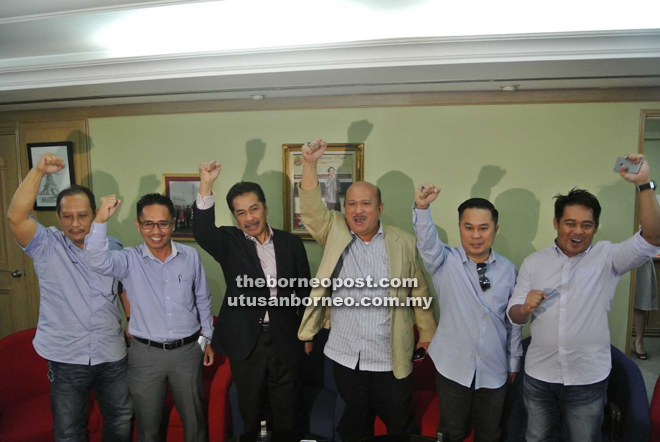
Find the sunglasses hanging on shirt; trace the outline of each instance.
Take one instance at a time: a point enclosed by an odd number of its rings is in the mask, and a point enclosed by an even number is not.
[[[482,290],[483,291],[485,291],[492,287],[489,279],[487,278],[485,274],[487,269],[487,263],[477,263],[476,265],[479,278],[479,283]]]

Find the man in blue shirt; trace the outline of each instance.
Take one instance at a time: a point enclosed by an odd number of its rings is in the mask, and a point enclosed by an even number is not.
[[[117,303],[116,282],[110,277],[97,275],[87,266],[84,240],[90,229],[96,208],[94,196],[89,189],[75,185],[59,193],[56,202],[56,214],[62,230],[52,227],[46,228],[30,216],[42,178],[60,172],[64,167],[63,160],[49,153],[42,156],[16,191],[8,211],[8,217],[10,228],[18,243],[33,260],[40,287],[40,307],[37,331],[33,344],[38,354],[48,360],[51,402],[55,441],[87,441],[86,421],[90,390],[94,389],[103,419],[103,440],[128,441],[130,437],[130,421],[133,409],[126,379],[127,367],[126,348],[120,324],[121,316]],[[122,248],[117,240],[109,238],[109,246],[114,249]]]
[[[129,355],[128,380],[135,404],[138,438],[142,442],[156,442],[162,439],[160,432],[164,400],[168,387],[172,391],[174,402],[184,427],[185,442],[205,442],[208,438],[203,404],[202,365],[213,364],[214,352],[206,343],[213,331],[210,294],[200,256],[194,248],[172,242],[170,238],[174,229],[174,207],[170,198],[159,194],[147,194],[138,200],[136,225],[144,240],[144,244],[119,251],[108,251],[107,220],[115,213],[120,202],[114,194],[104,197],[85,245],[89,255],[89,265],[95,272],[120,279],[127,288],[131,314],[129,330],[133,337]]]
[[[521,327],[511,325],[504,311],[515,287],[516,271],[514,264],[491,249],[498,229],[498,212],[489,201],[481,198],[471,198],[458,207],[461,246],[454,248],[442,243],[438,236],[429,208],[440,192],[433,184],[423,184],[417,188],[414,204],[413,222],[418,241],[418,249],[427,270],[431,275],[438,297],[440,312],[439,324],[428,350],[437,369],[437,387],[440,405],[440,421],[438,431],[442,433],[445,441],[462,441],[467,437],[471,411],[475,442],[500,440],[500,424],[508,380],[512,382],[518,372],[521,355]]]

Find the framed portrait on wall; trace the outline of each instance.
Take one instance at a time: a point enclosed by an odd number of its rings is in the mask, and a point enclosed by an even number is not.
[[[347,188],[354,182],[363,180],[364,156],[364,144],[328,143],[328,147],[317,163],[317,171],[323,200],[329,210],[344,211],[344,202]],[[303,144],[284,144],[282,148],[283,164],[285,175],[283,192],[284,200],[284,230],[299,236],[304,239],[313,239],[305,228],[300,212],[300,201],[298,191],[298,184],[302,177],[303,160],[302,151]]]
[[[47,143],[27,143],[29,168],[32,169],[39,161],[44,154],[49,153],[56,155],[63,160],[65,167],[60,171],[56,173],[46,175],[42,178],[35,202],[34,210],[55,210],[57,197],[58,193],[75,183],[75,177],[73,163],[73,142],[49,142]]]
[[[172,239],[183,241],[194,241],[192,230],[193,216],[193,209],[200,186],[200,179],[199,174],[164,174],[164,193],[173,201],[174,207],[174,231],[172,235]]]

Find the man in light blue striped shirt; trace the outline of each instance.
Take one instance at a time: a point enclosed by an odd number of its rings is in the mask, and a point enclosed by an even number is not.
[[[413,222],[418,241],[418,249],[427,270],[431,275],[438,297],[440,312],[439,324],[428,350],[437,369],[437,387],[440,405],[440,421],[438,431],[442,433],[445,441],[463,441],[469,434],[470,411],[475,433],[474,441],[499,441],[501,431],[500,424],[506,391],[507,380],[514,381],[522,354],[520,325],[513,326],[504,313],[515,286],[516,270],[514,264],[491,249],[498,229],[498,212],[489,201],[481,198],[471,198],[458,207],[461,246],[453,248],[441,242],[432,219],[429,207],[441,191],[431,184],[422,184],[416,191],[413,214]]]
[[[161,425],[165,395],[169,387],[184,428],[185,442],[205,442],[208,438],[203,401],[202,365],[213,365],[214,351],[206,344],[213,331],[210,293],[200,256],[194,248],[172,242],[171,237],[174,227],[174,207],[170,198],[159,194],[146,194],[138,200],[136,225],[144,240],[144,244],[119,251],[108,251],[107,221],[115,212],[120,203],[115,195],[103,197],[90,233],[85,242],[90,268],[100,274],[119,278],[127,288],[132,321],[129,326],[133,339],[129,352],[128,367],[128,384],[134,400],[138,438],[142,442],[156,442],[162,439]]]

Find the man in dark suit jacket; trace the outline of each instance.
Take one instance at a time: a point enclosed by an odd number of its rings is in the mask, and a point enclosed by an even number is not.
[[[256,440],[265,403],[269,403],[272,419],[274,440],[290,441],[301,439],[303,434],[303,398],[301,380],[301,367],[305,353],[311,351],[311,344],[299,341],[297,334],[304,308],[291,305],[282,306],[281,299],[292,301],[292,293],[301,298],[309,296],[310,288],[297,283],[292,287],[257,287],[256,279],[310,280],[310,270],[305,249],[300,238],[283,231],[270,228],[267,222],[268,209],[263,191],[257,183],[239,182],[230,189],[226,199],[239,227],[215,225],[215,195],[211,189],[220,172],[220,165],[214,160],[200,164],[200,191],[194,209],[193,231],[195,239],[221,266],[227,287],[211,343],[214,350],[224,354],[229,358],[238,395],[239,409],[246,429],[240,440]]]

